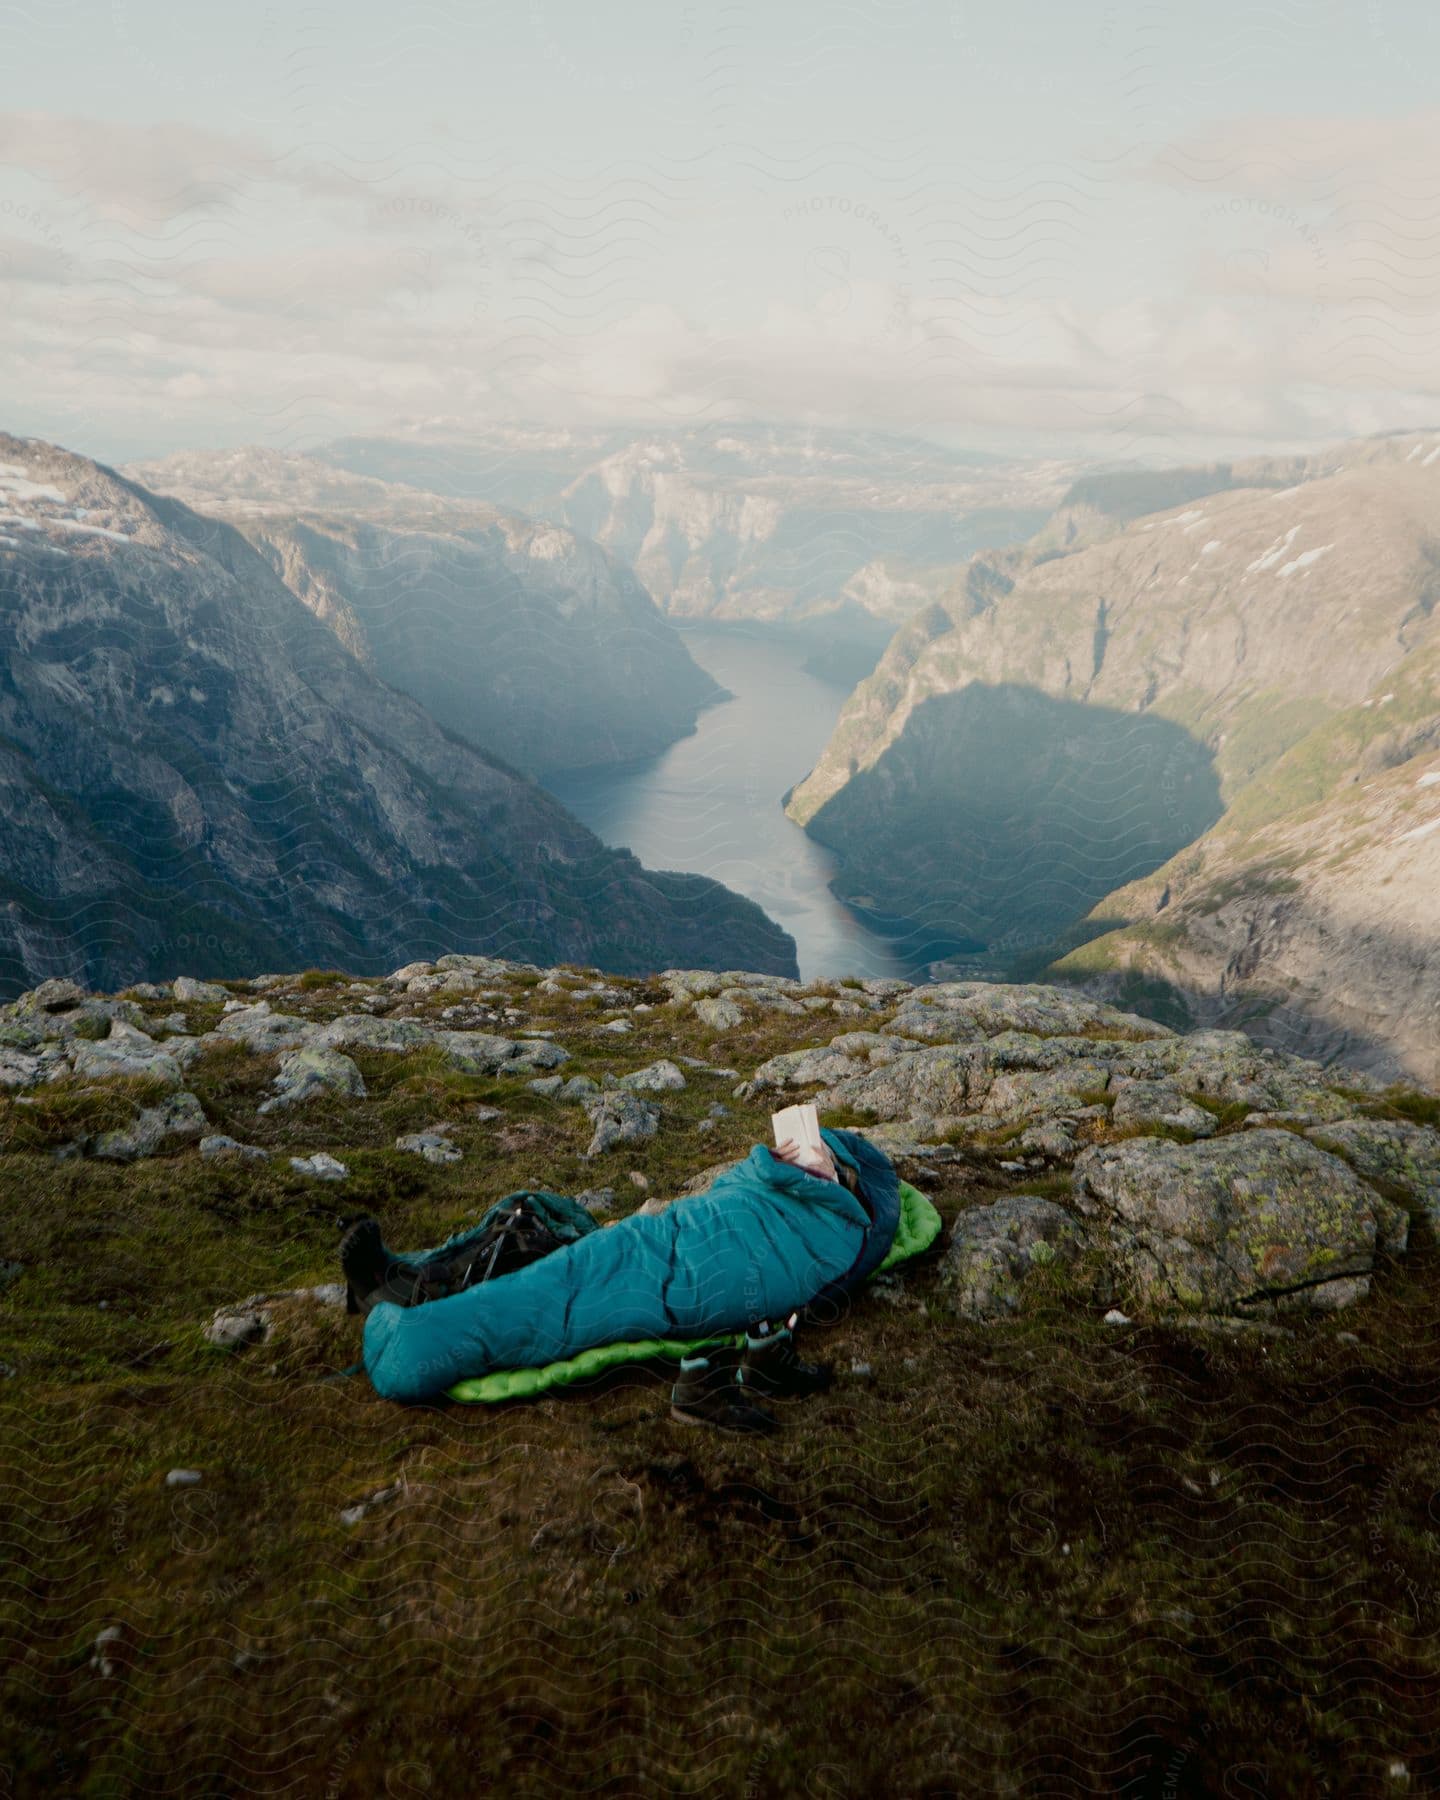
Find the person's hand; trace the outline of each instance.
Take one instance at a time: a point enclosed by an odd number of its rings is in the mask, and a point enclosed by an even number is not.
[[[807,1152],[793,1139],[786,1139],[772,1151],[777,1159],[800,1168],[823,1179],[838,1180],[838,1171],[828,1148],[824,1144]]]

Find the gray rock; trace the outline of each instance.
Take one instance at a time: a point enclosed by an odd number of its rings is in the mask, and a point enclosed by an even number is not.
[[[1125,1279],[1139,1305],[1153,1311],[1245,1316],[1276,1307],[1328,1310],[1367,1294],[1378,1254],[1404,1250],[1409,1222],[1403,1212],[1364,1184],[1343,1161],[1288,1131],[1258,1131],[1184,1145],[1157,1138],[1140,1138],[1084,1151],[1074,1167],[1077,1205],[1100,1223],[1117,1273]]]
[[[151,1155],[167,1143],[193,1141],[205,1135],[208,1124],[199,1100],[192,1094],[184,1091],[168,1096],[159,1106],[142,1109],[130,1127],[100,1133],[89,1140],[88,1151],[91,1156],[101,1160],[130,1161]]]
[[[994,1319],[1016,1312],[1020,1306],[1027,1281],[1041,1267],[1073,1263],[1082,1240],[1081,1227],[1067,1210],[1046,1199],[1022,1194],[961,1212],[952,1228],[940,1273],[941,1284],[949,1290],[949,1302],[960,1315],[974,1319]]]
[[[134,1027],[115,1021],[108,1037],[98,1042],[76,1040],[73,1051],[73,1068],[77,1079],[92,1081],[120,1078],[138,1078],[159,1081],[170,1087],[179,1087],[182,1080],[181,1065],[170,1051]]]
[[[229,991],[220,985],[185,976],[179,976],[173,981],[171,990],[175,999],[181,1002],[200,1003],[223,1003],[231,998]]]
[[[633,1028],[632,1022],[625,1019],[614,1019],[599,1027],[602,1031],[614,1034],[621,1035],[631,1032]]]
[[[41,1062],[39,1056],[18,1050],[0,1048],[0,1089],[12,1091],[34,1085],[41,1077]]]
[[[500,1063],[496,1072],[501,1075],[532,1075],[537,1070],[553,1069],[569,1059],[569,1051],[548,1040],[529,1040],[517,1044],[510,1055]]]
[[[273,1054],[288,1050],[301,1048],[315,1040],[319,1031],[312,1022],[297,1016],[273,1012],[266,1001],[262,1000],[226,1012],[212,1032],[196,1042],[207,1047],[242,1042],[252,1054]]]
[[[1410,1122],[1355,1118],[1311,1130],[1310,1140],[1341,1157],[1364,1178],[1385,1182],[1425,1208],[1433,1225],[1440,1230],[1440,1131]]]
[[[327,1153],[317,1152],[307,1158],[290,1157],[291,1167],[298,1173],[315,1179],[334,1181],[347,1179],[349,1172],[347,1166]]]
[[[1078,1150],[1078,1142],[1071,1129],[1057,1119],[1027,1128],[1016,1141],[1020,1150],[1059,1160],[1067,1160]]]
[[[715,1031],[725,1031],[741,1025],[744,1016],[740,1006],[732,1000],[717,998],[701,998],[696,1002],[695,1013],[702,1023]]]
[[[497,1073],[506,1062],[520,1053],[522,1047],[516,1039],[479,1032],[445,1030],[434,1034],[434,1041],[442,1050],[451,1066],[463,1073],[489,1075]]]
[[[418,1020],[379,1017],[366,1013],[350,1013],[339,1016],[319,1029],[312,1041],[317,1048],[340,1050],[364,1049],[390,1053],[401,1053],[423,1047],[437,1040],[436,1029]]]
[[[224,1134],[214,1134],[202,1137],[199,1147],[200,1157],[207,1161],[248,1161],[269,1162],[271,1153],[261,1147],[244,1143]]]
[[[594,1135],[584,1155],[593,1158],[617,1145],[643,1141],[653,1137],[658,1129],[660,1114],[658,1106],[623,1090],[603,1094],[584,1101],[584,1110],[595,1127]]]
[[[599,1085],[590,1077],[583,1075],[575,1075],[565,1082],[559,1091],[562,1098],[568,1101],[582,1100],[600,1092]]]
[[[396,1139],[395,1146],[397,1150],[421,1155],[428,1162],[439,1165],[457,1162],[462,1159],[462,1150],[445,1137],[444,1128],[401,1136]]]
[[[338,1051],[307,1047],[282,1054],[273,1096],[261,1104],[258,1110],[263,1114],[317,1099],[338,1096],[364,1098],[367,1092],[361,1072],[351,1058]]]
[[[619,1078],[621,1086],[634,1092],[659,1093],[684,1090],[687,1086],[685,1075],[674,1062],[667,1059],[660,1059],[641,1069],[633,1071]]]
[[[544,1097],[555,1097],[560,1094],[565,1085],[564,1079],[559,1076],[550,1076],[534,1079],[527,1083],[528,1090]]]
[[[985,1100],[986,1110],[1007,1121],[1055,1115],[1085,1104],[1085,1094],[1106,1090],[1110,1075],[1109,1065],[1090,1057],[1079,1057],[1049,1071],[1029,1070],[999,1074],[993,1081]]]
[[[989,1036],[1008,1030],[1047,1035],[1076,1034],[1088,1028],[1113,1029],[1119,1037],[1164,1038],[1174,1035],[1156,1022],[1077,996],[1074,991],[1046,986],[971,982],[939,983],[913,990],[890,1021],[896,1031],[915,1038],[954,1042]]]
[[[1196,1137],[1208,1137],[1214,1134],[1217,1122],[1213,1114],[1192,1102],[1172,1083],[1161,1080],[1153,1081],[1122,1078],[1114,1084],[1113,1123],[1121,1127],[1158,1125],[1189,1132]]]
[[[596,1213],[613,1209],[615,1197],[615,1189],[607,1186],[583,1190],[574,1197],[589,1212]]]
[[[176,1468],[168,1471],[165,1480],[165,1485],[170,1488],[187,1487],[199,1485],[202,1480],[201,1471]]]
[[[72,980],[61,978],[53,978],[42,982],[20,996],[16,1003],[18,1008],[31,1011],[48,1013],[62,1011],[81,1003],[86,997],[85,990]]]

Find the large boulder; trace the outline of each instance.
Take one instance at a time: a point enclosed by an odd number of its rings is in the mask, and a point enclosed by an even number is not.
[[[263,1114],[317,1099],[337,1096],[363,1098],[367,1090],[360,1070],[351,1058],[338,1051],[314,1048],[307,1048],[284,1053],[281,1058],[273,1096],[261,1104],[258,1110]]]
[[[1362,1177],[1388,1184],[1425,1208],[1435,1228],[1440,1229],[1440,1133],[1429,1127],[1402,1121],[1353,1118],[1313,1129],[1308,1134],[1313,1142],[1345,1159]]]
[[[1403,1211],[1368,1187],[1343,1161],[1287,1130],[1260,1130],[1189,1144],[1142,1137],[1086,1150],[1073,1169],[1077,1204],[1103,1231],[1116,1272],[1136,1305],[1154,1311],[1250,1316],[1277,1308],[1332,1310],[1366,1295],[1379,1254],[1404,1251],[1409,1223]]]
[[[1073,1216],[1055,1202],[1023,1194],[961,1212],[953,1226],[940,1271],[940,1281],[954,1310],[971,1319],[995,1319],[1017,1312],[1029,1279],[1039,1270],[1074,1261],[1083,1239],[1081,1226]]]

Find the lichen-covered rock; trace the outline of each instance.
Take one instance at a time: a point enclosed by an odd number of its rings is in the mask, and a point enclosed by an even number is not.
[[[1007,1121],[1054,1115],[1087,1103],[1085,1096],[1105,1091],[1110,1073],[1107,1065],[1091,1058],[1078,1058],[1050,1071],[1019,1071],[998,1075],[993,1081],[985,1100],[986,1110]]]
[[[76,1040],[73,1051],[73,1070],[78,1079],[89,1081],[123,1078],[138,1078],[159,1081],[170,1087],[179,1087],[182,1079],[182,1067],[170,1050],[135,1028],[118,1021],[112,1024],[109,1037],[99,1041]]]
[[[1143,1127],[1159,1126],[1188,1132],[1197,1138],[1214,1135],[1217,1126],[1214,1115],[1191,1101],[1174,1084],[1162,1080],[1150,1081],[1123,1077],[1114,1084],[1113,1122],[1120,1127]]]
[[[1010,1030],[1036,1034],[1073,1034],[1102,1027],[1123,1038],[1163,1038],[1174,1034],[1157,1022],[1079,997],[1074,991],[1040,985],[1015,985],[978,982],[948,982],[913,990],[889,1022],[897,1033],[932,1041],[960,1041]]]
[[[1074,1175],[1078,1209],[1097,1218],[1117,1274],[1128,1282],[1136,1304],[1154,1311],[1248,1315],[1280,1306],[1326,1310],[1347,1304],[1367,1293],[1378,1255],[1405,1249],[1408,1221],[1404,1213],[1361,1181],[1345,1162],[1288,1131],[1258,1131],[1186,1144],[1144,1137],[1086,1150],[1076,1162]]]
[[[1023,1194],[961,1212],[952,1228],[940,1272],[940,1281],[953,1308],[965,1317],[982,1320],[1003,1317],[1019,1309],[1028,1279],[1040,1268],[1073,1263],[1083,1240],[1082,1227],[1072,1215],[1053,1201]]]
[[[684,1074],[674,1062],[667,1059],[660,1059],[643,1068],[619,1077],[619,1082],[622,1087],[635,1092],[648,1093],[659,1093],[685,1090],[687,1083]]]
[[[1363,1177],[1388,1183],[1425,1207],[1432,1222],[1440,1229],[1440,1133],[1432,1128],[1402,1121],[1353,1118],[1313,1129],[1308,1134],[1313,1142],[1340,1156]]]
[[[175,999],[183,1003],[222,1003],[231,998],[229,991],[218,984],[207,982],[188,976],[178,976],[171,985],[171,991]]]
[[[397,1054],[425,1046],[435,1040],[436,1029],[419,1020],[373,1016],[369,1014],[344,1014],[319,1029],[314,1039],[315,1045],[320,1048],[348,1051],[357,1048]]]
[[[272,1012],[268,1002],[262,1000],[226,1013],[211,1032],[196,1042],[207,1047],[235,1042],[243,1043],[254,1055],[273,1054],[305,1046],[318,1036],[320,1030],[314,1023],[298,1016]]]
[[[510,1055],[501,1061],[496,1072],[502,1075],[533,1075],[535,1071],[552,1069],[569,1059],[569,1052],[559,1045],[546,1040],[524,1040],[514,1046]]]
[[[433,1040],[444,1053],[451,1066],[464,1073],[485,1075],[497,1073],[506,1062],[518,1054],[521,1047],[517,1040],[480,1032],[445,1030],[433,1033]],[[536,1065],[532,1064],[529,1072],[534,1073]]]
[[[363,1098],[367,1092],[361,1071],[351,1058],[338,1051],[315,1048],[307,1048],[284,1053],[281,1058],[273,1096],[261,1104],[258,1110],[263,1114],[317,1099],[337,1096]]]
[[[729,1030],[741,1024],[744,1016],[740,1006],[734,1000],[717,997],[700,999],[696,1002],[695,1013],[702,1023],[717,1031]]]
[[[151,1155],[168,1143],[192,1141],[206,1134],[208,1124],[201,1104],[195,1095],[184,1091],[169,1096],[158,1106],[142,1109],[130,1126],[96,1134],[87,1144],[88,1153],[97,1159],[127,1162]]]
[[[642,1141],[654,1136],[658,1128],[660,1113],[658,1106],[625,1090],[616,1090],[585,1100],[584,1110],[594,1126],[594,1135],[584,1155],[593,1158],[617,1145]]]
[[[990,1080],[975,1046],[946,1044],[897,1054],[892,1060],[842,1079],[824,1091],[825,1106],[873,1113],[877,1120],[922,1122],[961,1113],[987,1092]]]

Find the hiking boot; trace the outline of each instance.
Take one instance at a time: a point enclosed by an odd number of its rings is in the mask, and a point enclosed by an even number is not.
[[[747,1390],[764,1397],[800,1397],[824,1391],[832,1384],[833,1371],[829,1366],[803,1362],[796,1353],[791,1330],[785,1329],[747,1334],[737,1380]]]
[[[381,1301],[399,1305],[414,1304],[418,1296],[422,1274],[421,1270],[397,1257],[385,1246],[379,1222],[370,1215],[354,1220],[345,1230],[339,1244],[339,1254],[347,1284],[347,1312],[365,1314]]]
[[[773,1414],[750,1402],[727,1371],[714,1368],[703,1358],[694,1367],[682,1362],[681,1372],[672,1389],[671,1419],[686,1425],[704,1424],[726,1431],[754,1434],[771,1433],[778,1427]]]

